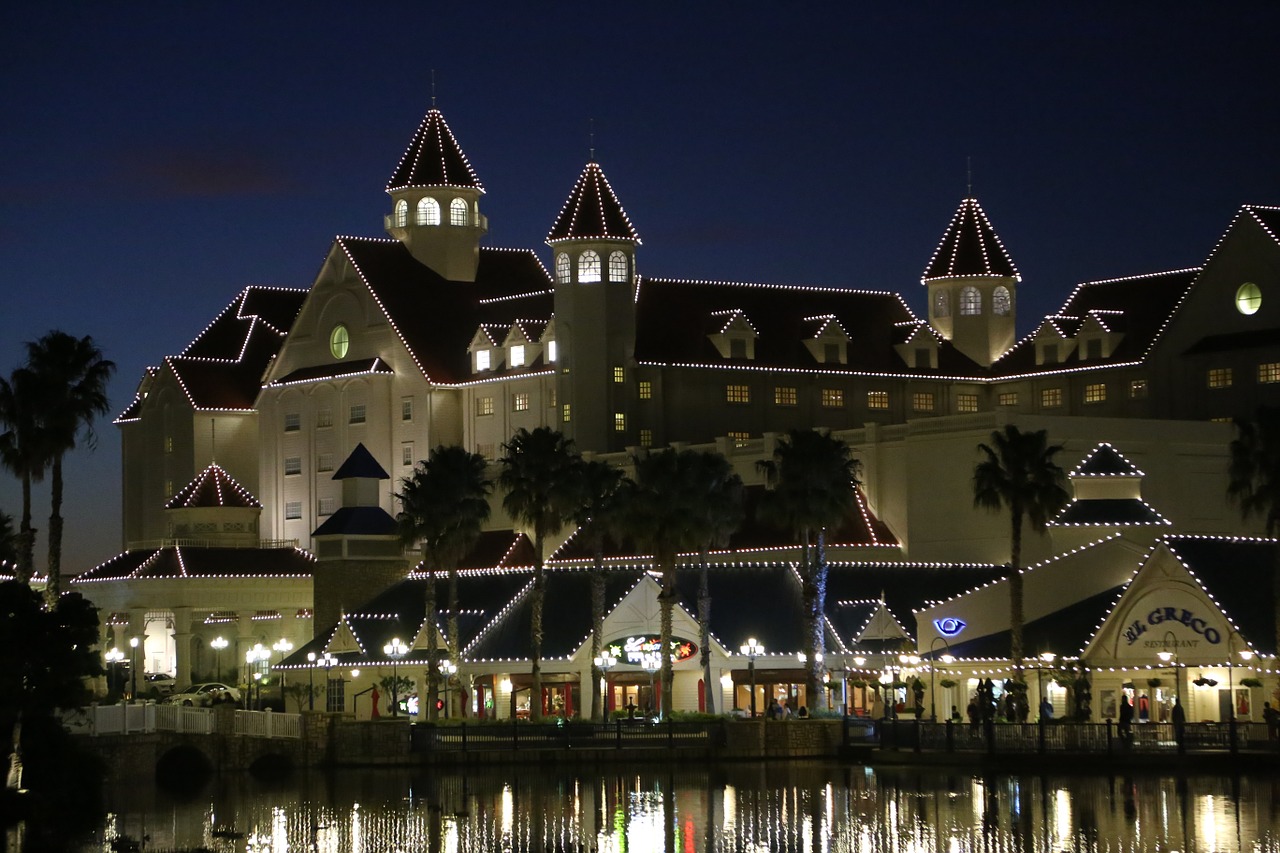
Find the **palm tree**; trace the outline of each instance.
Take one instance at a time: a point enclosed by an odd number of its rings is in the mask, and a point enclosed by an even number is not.
[[[5,430],[0,436],[0,465],[15,475],[21,481],[22,503],[17,546],[17,577],[24,583],[29,583],[34,571],[34,550],[36,531],[32,524],[32,483],[43,479],[48,459],[36,414],[41,387],[31,370],[18,367],[7,381],[0,377],[0,424]]]
[[[0,563],[8,563],[16,566],[18,551],[18,534],[14,532],[12,518],[6,513],[0,510]]]
[[[543,612],[545,603],[546,583],[544,568],[544,551],[547,538],[558,534],[573,514],[578,496],[577,473],[580,458],[571,439],[548,427],[539,427],[531,431],[521,427],[503,447],[499,485],[504,490],[503,507],[512,519],[527,526],[533,534],[535,568],[531,604],[531,622],[532,692],[529,711],[534,719],[541,718],[543,701],[541,667],[543,639]]]
[[[771,459],[758,462],[757,466],[765,475],[769,488],[761,500],[760,511],[764,518],[791,531],[798,537],[801,548],[800,571],[804,603],[806,676],[809,701],[825,707],[818,654],[825,651],[824,615],[828,569],[825,552],[826,530],[840,523],[856,506],[856,490],[860,465],[847,444],[826,431],[793,429],[777,442]]]
[[[659,596],[661,626],[660,631],[662,699],[660,704],[665,713],[673,706],[671,645],[673,613],[677,594],[675,581],[678,554],[700,548],[705,538],[701,516],[708,491],[700,477],[701,463],[700,454],[691,450],[678,451],[669,448],[659,452],[633,457],[634,475],[623,483],[619,493],[619,516],[630,538],[639,549],[651,553],[661,577],[661,590]]]
[[[489,496],[493,484],[486,476],[486,462],[483,456],[469,452],[458,446],[438,446],[430,451],[428,458],[417,465],[411,476],[400,481],[402,490],[397,496],[403,506],[396,519],[402,544],[407,548],[421,543],[427,573],[425,619],[428,635],[428,717],[435,720],[438,673],[436,656],[438,638],[437,634],[436,571],[447,571],[449,580],[448,654],[456,665],[459,651],[457,573],[458,565],[475,545],[490,514]]]
[[[571,518],[578,527],[578,536],[591,551],[594,560],[591,578],[592,634],[592,688],[591,711],[593,720],[603,721],[605,709],[600,690],[600,683],[603,675],[594,662],[599,658],[603,650],[604,596],[605,592],[604,543],[617,525],[613,514],[616,493],[622,480],[622,471],[599,459],[580,462],[577,471],[578,494],[576,507]]]
[[[1234,421],[1238,436],[1230,443],[1228,498],[1239,506],[1244,519],[1256,514],[1263,519],[1265,532],[1269,536],[1280,534],[1280,408],[1262,406],[1257,409],[1252,420],[1238,418]],[[1275,625],[1277,648],[1280,648],[1280,548],[1276,548],[1273,567],[1273,600],[1276,611]]]
[[[1021,569],[1022,534],[1024,519],[1036,532],[1043,532],[1048,522],[1069,500],[1065,472],[1052,460],[1063,449],[1061,445],[1049,445],[1045,429],[1026,433],[1009,423],[1004,429],[991,432],[991,445],[977,445],[984,457],[975,467],[972,480],[974,505],[995,512],[1007,509],[1011,524],[1011,553],[1008,571],[1010,606],[1011,659],[1016,679],[1022,681],[1023,639],[1023,579]]]
[[[115,370],[114,362],[107,360],[89,335],[79,338],[54,329],[36,341],[26,343],[28,367],[36,377],[42,391],[37,416],[49,456],[51,489],[51,511],[48,534],[48,579],[45,594],[49,607],[56,607],[61,587],[61,574],[63,478],[62,467],[65,454],[77,448],[77,438],[83,437],[85,446],[91,449],[97,445],[93,428],[95,418],[108,412],[107,384]]]
[[[727,544],[728,539],[741,525],[744,517],[743,506],[743,482],[723,455],[708,451],[698,454],[698,467],[694,482],[705,490],[703,502],[695,522],[695,533],[699,540],[699,590],[697,603],[700,634],[699,640],[706,713],[715,713],[715,693],[710,667],[710,631],[709,552],[712,547]]]

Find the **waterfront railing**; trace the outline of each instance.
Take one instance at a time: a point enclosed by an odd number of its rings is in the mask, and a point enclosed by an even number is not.
[[[621,719],[607,723],[594,723],[579,721],[540,724],[514,720],[508,723],[437,725],[418,724],[411,728],[411,747],[414,752],[460,752],[490,750],[506,751],[562,749],[710,748],[724,745],[724,725],[719,722],[677,722],[670,719],[657,723]]]
[[[884,749],[963,753],[983,752],[1003,754],[1052,753],[1110,754],[1123,752],[1224,751],[1275,749],[1280,746],[1263,723],[1189,723],[1183,727],[1181,741],[1172,723],[1137,723],[1124,732],[1115,722],[1091,723],[1058,722],[1034,723],[981,723],[977,724],[901,719],[870,720],[852,717],[845,720],[843,741],[847,745],[876,745]]]
[[[253,711],[235,710],[235,734],[250,737],[298,739],[302,737],[301,714],[266,711]]]

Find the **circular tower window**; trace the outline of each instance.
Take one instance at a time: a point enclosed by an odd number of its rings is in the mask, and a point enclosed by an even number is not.
[[[333,357],[337,359],[343,359],[347,354],[349,347],[349,334],[347,329],[343,324],[338,324],[333,329],[330,336],[330,347]]]
[[[1239,287],[1236,293],[1235,304],[1238,311],[1245,315],[1252,315],[1259,310],[1262,299],[1260,288],[1255,283],[1247,282]]]

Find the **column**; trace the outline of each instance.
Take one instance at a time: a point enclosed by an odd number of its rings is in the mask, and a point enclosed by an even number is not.
[[[245,683],[246,663],[245,658],[247,653],[259,641],[253,632],[254,627],[251,619],[257,611],[251,610],[240,610],[237,614],[235,657],[234,661],[237,671],[241,673],[240,682]],[[252,677],[249,673],[247,684],[252,687]]]
[[[193,634],[191,629],[192,607],[175,607],[173,610],[176,669],[175,675],[177,691],[191,685],[192,642]]]

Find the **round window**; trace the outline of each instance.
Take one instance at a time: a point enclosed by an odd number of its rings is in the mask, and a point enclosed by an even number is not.
[[[1252,315],[1259,310],[1262,299],[1260,288],[1255,283],[1247,282],[1239,287],[1236,293],[1235,304],[1238,311],[1245,315]]]
[[[338,324],[333,328],[330,338],[330,347],[333,357],[337,359],[343,359],[347,354],[349,347],[349,334],[347,329],[343,324]]]

